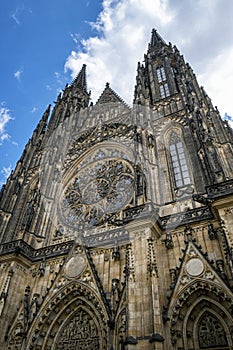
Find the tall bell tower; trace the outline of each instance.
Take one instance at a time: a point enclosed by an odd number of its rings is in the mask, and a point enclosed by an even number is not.
[[[52,110],[50,105],[45,111],[14,170],[1,191],[0,230],[0,348],[10,350],[72,349],[77,350],[148,350],[233,349],[233,307],[233,244],[232,240],[233,210],[233,132],[229,125],[221,119],[219,112],[198,82],[192,69],[174,45],[166,43],[154,29],[143,64],[138,63],[133,105],[129,107],[107,82],[96,104],[90,103],[90,93],[87,89],[86,66],[82,67],[76,78],[59,95]]]

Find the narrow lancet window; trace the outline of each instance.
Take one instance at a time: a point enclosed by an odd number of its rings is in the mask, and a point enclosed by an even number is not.
[[[175,183],[177,188],[184,186],[185,186],[191,183],[185,154],[184,149],[183,143],[179,136],[175,134],[172,134],[170,141],[170,146],[169,144],[173,171],[174,173]]]
[[[160,87],[160,94],[162,98],[164,98],[170,96],[170,93],[169,88],[167,83],[163,84],[161,84]]]
[[[165,72],[163,65],[162,67],[160,67],[156,69],[158,81],[159,83],[163,82],[167,80]]]
[[[167,82],[167,78],[164,67],[162,66],[156,69],[156,70],[158,82],[159,83],[160,93],[161,98],[165,98],[169,96],[170,96],[170,92],[169,87]]]

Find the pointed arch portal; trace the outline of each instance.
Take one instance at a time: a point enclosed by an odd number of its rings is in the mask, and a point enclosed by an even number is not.
[[[191,305],[184,318],[183,329],[184,349],[207,350],[230,350],[232,345],[230,334],[230,330],[232,326],[231,317],[221,304],[207,297],[200,297]]]
[[[180,293],[169,312],[171,341],[173,345],[174,349],[185,350],[229,350],[233,348],[232,335],[233,325],[233,321],[231,313],[231,298],[227,291],[220,288],[219,285],[209,281],[200,280],[189,285]]]
[[[32,326],[27,341],[27,349],[30,350],[87,350],[107,350],[108,329],[107,324],[108,317],[104,307],[95,292],[92,288],[81,283],[72,282],[59,290],[43,307],[38,318]]]

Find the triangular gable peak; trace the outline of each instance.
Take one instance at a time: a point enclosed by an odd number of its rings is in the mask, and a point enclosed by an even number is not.
[[[53,284],[52,284],[45,301],[50,300],[51,296],[52,295],[56,294],[61,287],[65,287],[67,285],[71,282],[80,283],[86,283],[91,289],[95,289],[97,284],[99,287],[97,294],[103,293],[102,286],[100,283],[99,278],[95,269],[93,269],[93,263],[88,249],[82,244],[74,244],[74,245],[70,252],[67,256],[62,267],[61,268]],[[106,308],[108,312],[107,304],[106,302]]]
[[[208,259],[207,254],[203,254],[200,249],[193,241],[189,241],[184,252],[181,265],[177,276],[176,281],[172,288],[173,290],[171,298],[170,304],[172,304],[172,300],[177,298],[180,293],[187,288],[187,286],[198,280],[209,281],[207,282],[213,281],[222,285],[224,276],[220,277],[220,275]]]
[[[122,98],[120,98],[118,94],[111,88],[109,83],[106,83],[106,86],[104,90],[97,101],[96,104],[97,105],[109,103],[121,103],[125,105],[128,108],[127,104],[126,104]]]
[[[218,265],[219,269],[217,270],[209,260],[207,254],[203,254],[200,247],[196,245],[195,241],[191,238],[187,243],[180,268],[170,270],[172,276],[171,293],[168,305],[164,309],[164,321],[170,321],[172,325],[175,325],[180,320],[181,320],[190,306],[195,305],[195,300],[200,299],[219,300],[220,297],[227,311],[232,304],[228,302],[232,301],[233,295],[228,286],[226,277],[223,268],[223,261]]]

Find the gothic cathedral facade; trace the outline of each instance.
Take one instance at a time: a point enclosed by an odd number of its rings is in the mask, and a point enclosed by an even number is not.
[[[0,229],[0,349],[15,350],[166,350],[233,349],[233,131],[227,122],[223,120],[203,88],[199,86],[194,72],[175,46],[167,44],[154,29],[144,63],[138,63],[133,105],[129,107],[108,84],[95,104],[90,103],[90,94],[87,90],[85,64],[71,84],[59,95],[51,112],[49,106],[39,122],[20,159],[1,192]]]

